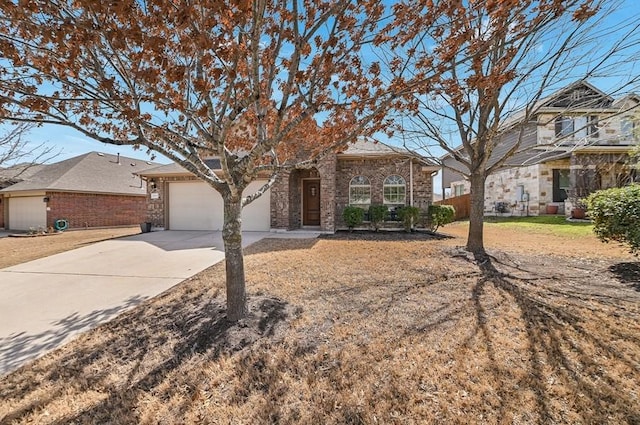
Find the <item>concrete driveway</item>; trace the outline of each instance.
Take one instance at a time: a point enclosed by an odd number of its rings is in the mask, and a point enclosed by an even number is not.
[[[0,376],[15,369],[27,361],[61,345],[76,335],[109,320],[143,301],[160,293],[223,259],[223,246],[220,232],[163,231],[142,234],[103,242],[0,270]],[[265,232],[244,232],[243,245],[248,245],[274,233]]]

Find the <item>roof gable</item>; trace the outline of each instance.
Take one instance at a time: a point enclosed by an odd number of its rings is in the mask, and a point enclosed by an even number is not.
[[[613,98],[589,83],[585,81],[579,81],[564,88],[544,99],[541,106],[544,107],[570,108],[605,108],[610,107],[613,102]]]

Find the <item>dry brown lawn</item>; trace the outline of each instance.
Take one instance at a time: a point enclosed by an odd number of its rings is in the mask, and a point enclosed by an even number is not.
[[[46,236],[28,237],[12,237],[0,238],[0,269],[77,248],[89,244],[118,237],[127,236],[140,233],[140,227],[125,227],[121,228],[113,228],[67,231]]]
[[[555,423],[640,423],[640,264],[624,250],[589,237],[565,241],[504,230],[497,236],[488,225],[487,240],[492,260],[480,263],[463,251],[465,224],[454,224],[441,230],[455,238],[439,240],[415,235],[408,239],[387,235],[377,238],[343,235],[312,240],[266,239],[247,249],[246,264],[251,315],[235,326],[224,320],[224,266],[219,264],[0,380],[0,423],[178,424],[385,424],[468,423],[542,424]]]

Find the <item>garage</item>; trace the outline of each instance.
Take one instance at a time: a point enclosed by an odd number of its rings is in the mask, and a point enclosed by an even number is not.
[[[5,198],[8,202],[8,213],[9,217],[8,224],[8,228],[14,230],[25,230],[41,228],[46,228],[47,214],[46,208],[47,204],[43,200],[43,196],[30,196],[28,197],[15,197]]]
[[[221,195],[205,182],[171,182],[169,186],[169,230],[222,230],[223,222],[223,201]],[[243,209],[242,216],[243,231],[270,231],[270,192],[268,191],[259,198]],[[251,194],[258,190],[267,181],[254,181],[245,190],[245,194]]]

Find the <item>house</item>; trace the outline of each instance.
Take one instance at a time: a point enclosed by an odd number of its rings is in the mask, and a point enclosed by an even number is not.
[[[638,143],[636,127],[640,97],[631,94],[616,100],[585,81],[579,81],[539,101],[532,118],[527,122],[517,115],[505,123],[500,142],[490,159],[490,164],[495,163],[517,140],[519,132],[523,129],[520,150],[505,162],[501,168],[488,176],[485,185],[485,213],[504,213],[516,215],[561,214],[570,214],[581,198],[596,190],[624,185],[639,179],[635,169],[629,165],[629,152],[632,146]],[[450,188],[451,196],[458,196],[469,192],[470,185],[456,169],[461,165],[448,154],[441,158],[443,165],[442,178],[444,187]]]
[[[392,208],[405,205],[412,205],[425,208],[432,203],[432,176],[440,169],[422,158],[417,158],[409,152],[378,143],[360,140],[342,151],[325,157],[314,167],[287,171],[280,174],[270,190],[244,208],[242,214],[243,229],[250,231],[309,229],[330,232],[347,227],[342,220],[342,212],[347,205],[356,205],[365,208],[372,204],[384,204]],[[155,226],[176,230],[221,230],[223,222],[223,202],[221,196],[207,184],[201,181],[177,164],[170,164],[145,171],[141,174],[147,181],[149,190],[148,205],[148,219]],[[259,189],[267,180],[255,180],[244,192],[250,194]],[[220,166],[216,159],[210,159],[208,165],[214,170]]]
[[[91,152],[86,154],[52,164],[38,166],[33,173],[24,173],[19,176],[21,180],[0,190],[0,226],[13,230],[46,229],[53,227],[75,228],[106,227],[138,224],[146,220],[146,187],[139,176],[133,174],[158,165],[153,163],[121,156]]]

